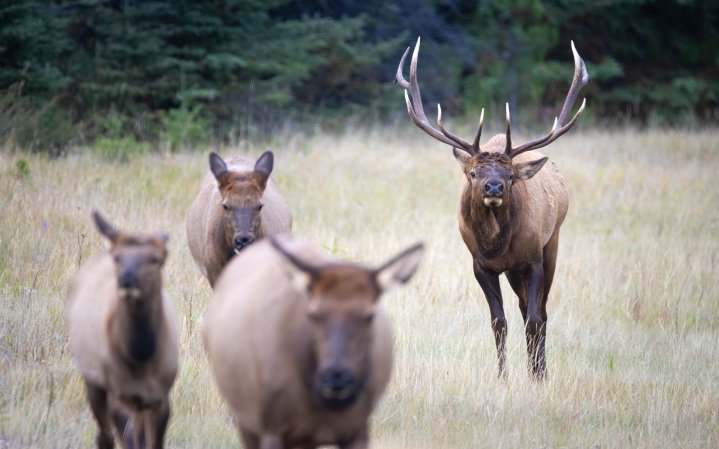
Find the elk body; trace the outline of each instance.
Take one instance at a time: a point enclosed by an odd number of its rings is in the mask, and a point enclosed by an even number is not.
[[[292,217],[288,206],[274,181],[270,176],[273,168],[273,154],[267,151],[256,162],[246,157],[236,156],[225,161],[215,153],[210,153],[209,159],[211,172],[206,176],[187,216],[187,235],[190,251],[201,272],[213,286],[222,269],[233,256],[255,241],[264,237],[291,231]]]
[[[466,142],[443,128],[441,110],[438,104],[438,131],[429,123],[424,112],[416,73],[419,45],[419,38],[412,56],[409,82],[404,79],[401,71],[410,48],[403,55],[396,74],[396,81],[404,90],[409,115],[414,123],[433,138],[453,147],[454,156],[459,163],[464,175],[458,213],[460,234],[472,257],[474,274],[489,304],[491,323],[496,343],[500,377],[505,373],[505,351],[507,328],[498,276],[504,272],[519,301],[519,306],[524,320],[530,371],[540,379],[546,375],[545,347],[547,324],[547,301],[555,270],[560,227],[567,213],[569,200],[563,179],[554,163],[547,163],[547,157],[535,150],[548,145],[570,129],[584,109],[584,102],[571,120],[567,121],[579,91],[589,80],[585,65],[572,43],[575,66],[574,78],[561,112],[552,129],[547,135],[515,147],[511,137],[509,107],[506,111],[506,133],[496,135],[483,145],[479,145],[484,113],[482,109],[477,135],[472,143]]]
[[[173,305],[162,292],[161,270],[166,257],[166,234],[149,235],[129,234],[117,231],[96,211],[93,216],[98,229],[112,244],[110,251],[97,254],[82,265],[70,283],[67,297],[66,312],[69,329],[70,346],[77,367],[83,377],[91,409],[99,427],[96,443],[99,449],[113,448],[113,425],[126,448],[161,448],[170,413],[169,392],[175,379],[178,367],[178,332]]]
[[[245,449],[311,448],[326,444],[337,444],[341,448],[363,449],[368,446],[368,418],[387,385],[392,367],[393,334],[379,296],[393,286],[407,282],[415,272],[423,251],[421,244],[411,247],[374,270],[333,259],[306,243],[274,237],[253,245],[230,262],[218,281],[204,317],[203,338],[212,370],[220,391],[231,408]]]

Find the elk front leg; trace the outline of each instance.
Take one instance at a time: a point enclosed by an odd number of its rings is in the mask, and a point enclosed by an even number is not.
[[[505,365],[506,361],[506,347],[507,325],[504,313],[498,274],[479,265],[478,261],[475,260],[473,265],[475,277],[483,291],[490,309],[491,322],[496,344],[498,357],[499,377],[506,377]]]
[[[546,329],[546,312],[544,306],[544,268],[542,263],[534,263],[529,267],[528,300],[527,315],[525,325],[525,330],[527,342],[528,356],[528,366],[531,372],[539,379],[543,379],[546,374],[545,349]]]
[[[145,441],[148,449],[162,449],[164,446],[164,438],[167,426],[170,416],[170,407],[168,401],[163,401],[161,405],[143,411],[141,415],[144,420]]]
[[[103,389],[93,385],[85,381],[86,390],[91,409],[99,427],[99,430],[96,439],[96,444],[99,449],[112,449],[114,445],[110,416],[108,408],[108,403],[107,392]]]
[[[140,449],[134,446],[133,437],[133,428],[134,424],[132,420],[114,401],[111,401],[110,408],[110,413],[117,432],[120,438],[122,447],[125,449]]]

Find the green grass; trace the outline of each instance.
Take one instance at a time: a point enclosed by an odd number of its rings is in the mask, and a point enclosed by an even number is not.
[[[383,298],[395,323],[397,338],[394,378],[373,420],[373,448],[609,448],[716,447],[719,443],[719,192],[716,176],[719,165],[719,131],[573,131],[546,150],[564,175],[571,197],[569,215],[562,229],[557,272],[548,308],[548,380],[540,385],[528,379],[521,315],[505,280],[502,284],[509,327],[508,380],[496,379],[496,356],[486,303],[472,275],[471,261],[457,230],[456,211],[461,173],[449,150],[408,125],[395,129],[359,129],[340,136],[290,136],[276,147],[275,176],[294,213],[295,233],[320,244],[340,257],[376,264],[419,239],[429,246],[420,271],[410,285]],[[224,448],[241,446],[209,372],[199,333],[202,314],[211,292],[192,261],[186,244],[184,216],[207,169],[206,152],[131,157],[127,163],[112,163],[98,155],[71,156],[54,161],[37,155],[0,155],[0,448],[91,448],[96,430],[68,349],[63,307],[66,285],[80,262],[104,245],[91,223],[90,211],[97,207],[122,229],[148,231],[162,229],[170,234],[170,255],[165,271],[165,287],[177,305],[182,330],[180,374],[172,393],[173,413],[165,444],[169,448]],[[258,155],[269,147],[248,142],[243,148],[221,148],[220,153]]]

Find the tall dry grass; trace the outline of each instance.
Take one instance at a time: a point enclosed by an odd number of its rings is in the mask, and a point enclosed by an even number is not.
[[[570,211],[562,230],[557,273],[549,304],[548,381],[537,384],[528,378],[521,316],[509,287],[502,280],[509,326],[508,380],[496,379],[496,356],[486,303],[472,275],[470,257],[458,234],[455,213],[461,173],[449,150],[408,126],[396,129],[358,129],[339,136],[291,136],[276,147],[275,176],[295,213],[295,233],[320,244],[341,257],[375,264],[416,240],[426,241],[429,249],[417,278],[406,288],[383,298],[394,320],[397,336],[395,370],[391,385],[372,422],[374,448],[433,448],[597,447],[608,448],[717,447],[719,443],[719,207],[719,132],[573,130],[545,152],[559,165],[571,193]],[[211,292],[193,264],[186,245],[183,217],[207,168],[206,153],[141,157],[114,164],[88,155],[58,159],[0,154],[0,448],[91,448],[96,429],[68,351],[63,306],[66,284],[80,262],[104,245],[91,223],[90,210],[97,207],[124,230],[167,230],[172,238],[164,282],[180,314],[182,367],[172,395],[173,413],[166,441],[168,448],[240,447],[208,369],[199,334],[202,312]],[[223,154],[240,153],[257,156],[267,147],[251,144],[243,148],[221,148]],[[29,174],[17,165],[21,157],[28,161]]]

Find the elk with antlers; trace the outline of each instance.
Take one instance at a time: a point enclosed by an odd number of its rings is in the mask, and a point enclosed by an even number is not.
[[[590,81],[585,65],[572,43],[575,66],[574,77],[560,114],[549,133],[544,136],[517,146],[511,140],[509,107],[506,108],[506,133],[496,135],[480,147],[484,110],[480,114],[478,131],[471,144],[443,128],[441,108],[438,104],[437,130],[429,122],[424,112],[416,73],[420,41],[418,37],[411,61],[409,82],[403,77],[402,70],[410,48],[405,51],[396,74],[396,83],[405,90],[405,98],[409,115],[414,123],[433,138],[450,146],[465,175],[462,188],[458,214],[460,233],[473,258],[474,274],[488,302],[497,351],[500,377],[505,374],[505,349],[507,328],[498,276],[504,272],[519,301],[519,306],[524,319],[530,371],[538,378],[546,377],[545,345],[547,322],[546,304],[555,271],[560,227],[568,211],[568,195],[563,179],[556,166],[537,150],[548,145],[572,128],[585,107],[586,99],[571,119],[567,121],[579,92]]]

